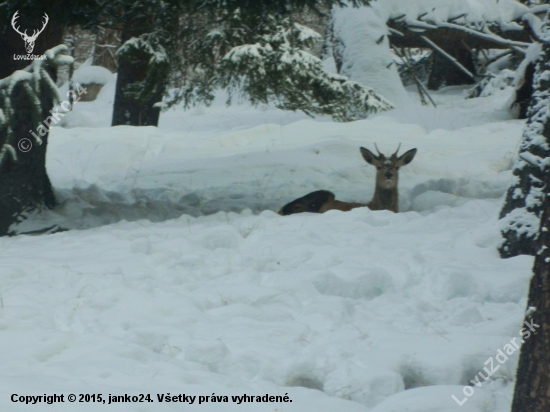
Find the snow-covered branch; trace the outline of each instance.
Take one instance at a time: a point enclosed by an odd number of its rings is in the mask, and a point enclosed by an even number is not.
[[[474,79],[474,75],[461,64],[453,57],[446,52],[425,36],[419,36],[436,51],[445,57],[449,60],[460,69],[460,70],[473,79]]]
[[[417,19],[406,18],[402,21],[410,28],[417,29],[422,29],[423,32],[424,30],[425,29],[436,29],[439,27],[438,26],[421,21],[418,17]]]
[[[450,8],[443,2],[428,0],[420,5],[415,2],[416,7],[401,7],[399,16],[394,12],[385,12],[388,16],[387,23],[395,45],[399,47],[420,47],[418,43],[414,46],[403,44],[404,40],[396,39],[401,28],[405,27],[412,32],[423,33],[433,41],[438,41],[430,33],[443,29],[462,32],[467,43],[473,43],[475,48],[508,48],[524,54],[532,39],[541,42],[540,33],[541,20],[539,15],[549,10],[550,5],[540,5],[529,7],[510,0],[503,0],[494,4],[487,4],[487,2],[479,2],[479,8],[483,13],[472,8],[471,1],[457,4]],[[383,14],[384,7],[396,6],[393,0],[384,0],[372,5],[379,10],[379,14]],[[489,28],[496,28],[495,32]]]
[[[490,34],[486,33],[463,26],[455,23],[443,22],[437,22],[436,26],[440,28],[446,28],[458,30],[463,31],[469,34],[492,41],[492,42],[510,46],[523,47],[528,47],[530,43],[515,41],[506,39],[495,34]]]
[[[538,17],[530,13],[523,16],[522,20],[526,23],[526,28],[530,34],[536,41],[543,42],[542,37],[541,29],[542,25],[542,21]]]

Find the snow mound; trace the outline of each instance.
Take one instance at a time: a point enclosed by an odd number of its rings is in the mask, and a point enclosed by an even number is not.
[[[73,81],[82,85],[97,84],[104,85],[114,80],[114,75],[107,69],[103,67],[99,66],[93,66],[83,65],[73,73]]]

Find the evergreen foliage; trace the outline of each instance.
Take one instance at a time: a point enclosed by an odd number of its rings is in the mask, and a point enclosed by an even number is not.
[[[309,115],[318,114],[330,115],[337,121],[348,121],[363,117],[368,113],[391,109],[391,104],[371,90],[342,76],[325,72],[321,61],[308,52],[320,38],[316,32],[293,21],[292,14],[269,14],[257,17],[237,9],[231,13],[226,11],[220,14],[215,25],[192,41],[186,51],[187,58],[181,62],[184,69],[174,80],[176,90],[169,101],[169,105],[182,101],[187,106],[202,103],[208,104],[213,100],[215,89],[224,88],[230,92],[230,101],[233,95],[241,95],[255,104],[270,103],[283,110],[301,110]]]
[[[63,44],[45,52],[46,60],[36,60],[24,69],[16,71],[10,76],[0,80],[0,236],[14,233],[13,225],[23,220],[32,213],[54,207],[56,203],[54,194],[45,167],[46,150],[49,128],[48,117],[53,115],[51,110],[55,102],[59,102],[61,98],[51,76],[59,65],[70,64],[73,58],[60,54],[67,50]],[[54,117],[49,118],[50,123]]]
[[[50,18],[60,20],[67,26],[77,24],[84,28],[108,27],[122,30],[123,45],[117,54],[123,64],[119,76],[115,103],[114,124],[154,124],[159,115],[151,112],[153,106],[159,107],[168,87],[183,88],[167,102],[173,104],[182,100],[188,105],[211,102],[215,88],[230,88],[233,93],[238,91],[255,103],[273,103],[278,107],[289,110],[302,110],[309,114],[328,114],[339,120],[351,120],[371,112],[387,109],[392,107],[372,91],[342,77],[325,73],[321,62],[306,52],[318,36],[314,32],[293,22],[292,15],[305,9],[317,13],[334,5],[345,6],[367,6],[371,0],[132,0],[75,1],[55,0]],[[37,10],[38,16],[45,8],[35,0],[13,1],[0,2],[0,14],[8,17],[19,7]]]

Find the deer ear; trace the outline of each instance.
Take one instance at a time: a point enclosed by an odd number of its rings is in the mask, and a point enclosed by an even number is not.
[[[414,158],[418,149],[415,148],[408,151],[402,155],[397,159],[397,163],[402,166],[409,164]]]
[[[366,162],[372,165],[374,165],[377,159],[377,157],[369,150],[363,147],[360,147],[360,151],[362,155]]]

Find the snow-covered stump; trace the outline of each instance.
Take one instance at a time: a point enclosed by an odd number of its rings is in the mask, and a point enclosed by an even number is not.
[[[57,88],[49,75],[60,65],[72,63],[72,57],[60,54],[66,50],[66,46],[61,45],[46,51],[46,60],[36,60],[24,70],[18,70],[8,77],[0,80],[0,236],[17,233],[15,226],[33,213],[55,206],[56,202],[52,188],[45,166],[49,130],[62,115],[52,110],[55,102],[61,101]]]

